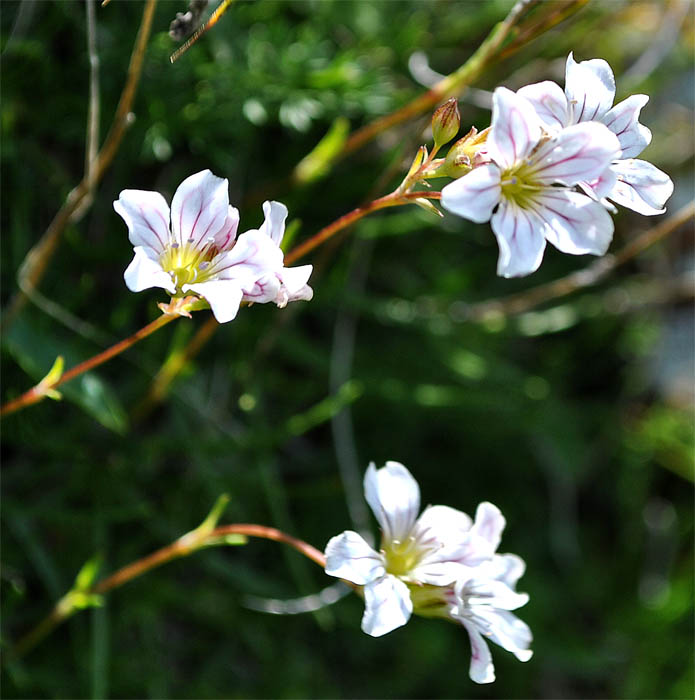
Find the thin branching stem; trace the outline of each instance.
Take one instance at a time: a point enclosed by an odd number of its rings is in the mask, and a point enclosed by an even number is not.
[[[285,263],[290,264],[322,244],[339,232],[345,229],[366,215],[387,207],[402,205],[421,198],[440,199],[440,192],[421,191],[420,192],[402,193],[395,192],[373,201],[342,216],[290,251],[285,257]],[[196,333],[183,351],[171,355],[161,368],[151,385],[147,395],[136,411],[136,417],[141,418],[148,413],[152,406],[162,399],[166,394],[170,385],[183,368],[194,358],[212,337],[219,325],[212,316]]]
[[[241,523],[222,526],[200,532],[193,531],[170,544],[152,553],[125,566],[82,592],[86,595],[102,595],[162,565],[182,557],[187,556],[205,547],[228,544],[227,538],[238,536],[260,538],[287,544],[322,568],[325,568],[325,557],[323,553],[311,545],[301,540],[274,528],[256,524]],[[14,658],[24,655],[34,647],[54,629],[80,609],[65,602],[70,600],[69,594],[59,601],[51,612],[19,640],[12,651]]]
[[[330,160],[333,164],[361,148],[384,131],[416,117],[432,109],[448,97],[460,95],[467,87],[477,80],[491,64],[514,53],[534,39],[558,24],[579,10],[589,0],[567,0],[561,3],[541,3],[537,0],[521,0],[514,5],[505,19],[496,25],[472,56],[455,71],[443,78],[430,89],[401,108],[362,127],[349,136],[338,153]],[[553,8],[550,13],[520,28],[518,23],[536,7]],[[296,168],[291,177],[294,182],[302,182],[301,174]],[[507,43],[511,35],[513,40]]]
[[[614,254],[604,256],[585,268],[558,279],[506,297],[473,304],[463,310],[463,320],[479,321],[498,316],[510,316],[523,313],[542,304],[558,299],[595,284],[604,279],[618,267],[623,265],[672,233],[695,217],[695,203],[689,203],[671,216],[639,235]]]
[[[94,187],[101,179],[114,158],[130,120],[130,114],[137,87],[141,76],[145,53],[151,30],[157,0],[147,0],[128,68],[127,76],[111,126],[104,142],[93,162],[93,167],[87,169],[80,183],[72,190],[40,239],[27,254],[19,268],[18,281],[20,290],[14,297],[4,315],[3,323],[6,327],[23,307],[32,290],[38,286],[56,249],[61,236],[69,222],[73,221],[76,215],[84,213],[83,203]]]
[[[20,396],[8,402],[0,408],[0,416],[8,415],[42,400],[46,397],[48,391],[52,390],[78,376],[106,362],[112,358],[128,349],[136,343],[147,337],[180,316],[173,314],[164,314],[153,321],[127,338],[79,364],[62,374],[60,378],[49,384],[40,382]]]
[[[285,257],[285,263],[290,264],[307,254],[339,232],[372,212],[389,207],[398,206],[419,199],[438,199],[442,196],[440,192],[434,192],[425,190],[405,193],[395,192],[375,200],[366,205],[357,208],[342,216],[290,251]]]

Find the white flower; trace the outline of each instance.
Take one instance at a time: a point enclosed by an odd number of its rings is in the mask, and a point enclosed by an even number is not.
[[[127,224],[135,256],[123,275],[130,290],[136,292],[153,287],[165,288],[173,297],[192,293],[204,298],[209,304],[218,322],[223,323],[234,319],[242,301],[264,302],[273,301],[282,307],[289,301],[312,298],[312,290],[306,284],[313,268],[309,265],[293,268],[284,268],[282,251],[279,246],[283,235],[287,209],[280,202],[264,202],[265,221],[259,230],[251,230],[236,237],[239,218],[238,210],[228,204],[228,180],[214,176],[208,169],[186,178],[177,189],[172,200],[171,213],[165,199],[157,192],[137,190],[123,190],[113,207]]]
[[[467,579],[477,565],[493,557],[505,520],[496,507],[488,503],[479,505],[474,524],[466,513],[444,506],[429,506],[417,520],[420,504],[420,496],[418,484],[407,469],[397,462],[389,461],[384,468],[377,470],[373,463],[369,466],[364,479],[365,497],[382,529],[381,549],[377,553],[357,532],[347,531],[331,539],[326,548],[326,573],[364,587],[365,611],[362,621],[362,630],[373,637],[381,636],[405,624],[412,613],[429,614],[428,607],[441,608],[446,590],[459,578]]]
[[[663,214],[663,206],[673,192],[673,184],[667,174],[646,161],[635,159],[651,141],[651,131],[638,121],[641,110],[649,100],[648,95],[633,95],[613,106],[616,89],[613,73],[608,63],[601,59],[593,59],[576,63],[571,52],[567,60],[564,92],[555,82],[547,81],[523,87],[517,93],[530,101],[544,124],[551,133],[581,122],[597,121],[608,127],[618,138],[621,150],[618,160],[611,167],[611,172],[607,177],[610,187],[603,181],[603,188],[594,182],[589,183],[599,197],[605,197],[645,215]]]
[[[450,617],[464,626],[468,632],[471,644],[471,660],[469,672],[471,679],[479,683],[488,683],[495,680],[494,669],[490,652],[485,640],[487,638],[511,652],[522,662],[528,661],[533,655],[529,648],[532,641],[532,635],[529,626],[510,612],[528,603],[528,594],[515,592],[516,581],[524,574],[525,565],[522,559],[512,554],[494,555],[491,561],[483,563],[475,569],[470,578],[457,581],[454,587],[454,601],[449,610]]]
[[[613,221],[602,205],[590,197],[571,189],[580,182],[595,180],[603,175],[612,161],[620,152],[619,140],[603,125],[592,122],[565,127],[550,139],[545,136],[543,125],[530,101],[505,88],[496,88],[493,97],[493,118],[486,146],[492,163],[475,167],[470,173],[446,185],[442,190],[441,205],[453,213],[479,223],[490,220],[500,249],[497,274],[507,277],[527,275],[539,268],[547,240],[562,252],[576,255],[588,253],[600,256],[606,252],[613,235]]]

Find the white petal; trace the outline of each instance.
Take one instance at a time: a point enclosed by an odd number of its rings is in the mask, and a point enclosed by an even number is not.
[[[439,561],[434,557],[428,557],[412,568],[408,575],[407,580],[419,584],[428,584],[434,586],[446,586],[452,584],[463,575],[469,575],[469,571],[468,567],[457,561],[452,560],[444,561]],[[442,554],[441,557],[446,558],[447,554]]]
[[[569,124],[568,103],[562,88],[551,80],[525,86],[518,90],[517,94],[528,100],[533,106],[537,114],[546,127],[552,131],[556,131],[563,128]]]
[[[160,287],[166,289],[172,296],[175,292],[175,287],[169,274],[162,269],[161,265],[148,254],[149,250],[139,246],[134,249],[135,256],[124,273],[124,279],[128,288],[133,292],[137,292],[154,287]]]
[[[346,531],[341,534],[332,538],[328,543],[325,550],[326,560],[325,570],[328,575],[347,580],[359,585],[365,585],[383,576],[385,572],[383,556],[372,549],[368,544],[358,533],[351,531]]]
[[[230,279],[226,280],[214,280],[182,286],[182,292],[192,291],[205,298],[209,304],[218,323],[225,323],[234,319],[238,312],[242,298],[242,291],[238,280]]]
[[[480,614],[481,606],[488,606],[505,610],[513,610],[523,606],[528,602],[529,596],[525,593],[518,593],[501,581],[489,579],[475,578],[468,581],[461,592],[466,606],[475,607],[475,615]],[[480,570],[484,572],[484,565]]]
[[[308,300],[312,298],[313,292],[307,283],[313,269],[312,264],[291,268],[284,268],[278,273],[285,288],[289,296],[289,301],[297,300],[301,299]]]
[[[362,631],[374,637],[378,637],[406,624],[411,615],[413,607],[408,588],[403,582],[391,575],[387,575],[365,586],[364,590],[365,602],[365,610],[362,622]]]
[[[520,661],[525,662],[531,658],[533,653],[529,648],[533,638],[531,631],[527,624],[507,610],[499,610],[482,606],[475,611],[476,616],[485,620],[489,624],[488,635],[491,640],[516,656]]]
[[[113,205],[115,210],[124,220],[129,230],[129,240],[134,247],[146,247],[158,254],[162,252],[170,239],[169,226],[169,208],[162,195],[156,192],[137,190],[123,190]]]
[[[523,210],[513,202],[503,199],[498,209],[491,219],[491,226],[498,242],[499,248],[499,255],[497,267],[497,274],[507,278],[527,275],[536,270],[542,261],[546,243],[541,232],[543,225],[533,212]]]
[[[503,169],[507,168],[524,159],[538,143],[542,133],[541,122],[532,105],[523,97],[504,87],[498,87],[493,94],[493,110],[491,128],[487,141],[488,153],[492,160]]]
[[[484,575],[490,578],[500,581],[513,590],[520,577],[524,574],[526,568],[525,563],[519,556],[512,554],[505,554],[501,555],[496,555],[488,562],[484,563]]]
[[[267,201],[263,203],[263,208],[265,219],[259,230],[263,233],[268,236],[279,246],[282,240],[285,229],[285,222],[288,215],[287,207],[282,203],[274,201]]]
[[[631,96],[617,104],[600,120],[618,137],[622,151],[620,158],[632,158],[638,155],[651,141],[651,134],[650,130],[638,122],[641,109],[645,106],[649,99],[647,95],[636,94]]]
[[[536,198],[538,216],[546,223],[543,234],[548,241],[562,252],[574,255],[588,254],[601,255],[605,254],[611,242],[614,228],[612,219],[601,203],[583,194],[560,188],[548,188]]]
[[[428,506],[417,520],[414,536],[444,542],[461,539],[466,536],[472,525],[472,520],[466,513],[450,507],[441,505]]]
[[[590,181],[599,177],[621,153],[618,138],[603,124],[593,123],[571,125],[542,145],[530,159],[534,180],[543,184],[551,184],[556,182],[571,186],[581,181]]]
[[[480,165],[464,176],[444,186],[441,192],[441,204],[443,208],[457,215],[477,223],[482,223],[489,220],[492,215],[492,211],[499,201],[501,192],[499,169],[493,165]]]
[[[470,678],[475,682],[481,684],[494,682],[495,678],[494,668],[490,651],[485,641],[473,623],[465,619],[461,619],[462,624],[466,629],[469,635],[471,646],[471,659],[469,673]]]
[[[213,237],[224,225],[229,213],[228,180],[214,176],[209,170],[204,170],[185,179],[178,187],[173,197],[171,210],[172,230],[175,237],[180,244],[192,239],[195,246],[201,246],[209,237]]]
[[[304,285],[304,286],[288,296],[287,302],[298,301],[309,301],[313,299],[313,289],[308,285]]]
[[[610,166],[597,178],[589,182],[585,182],[581,181],[577,183],[579,188],[588,196],[597,201],[601,201],[611,192],[617,181],[617,177]],[[611,205],[613,213],[617,211]]]
[[[601,119],[612,106],[615,94],[615,82],[612,70],[607,62],[601,59],[593,59],[576,63],[571,52],[567,60],[566,69],[565,92],[573,117],[572,122],[576,123]]]
[[[664,212],[664,204],[670,197],[673,191],[673,183],[667,174],[657,168],[649,162],[637,159],[619,160],[612,168],[618,178],[616,184],[608,197],[618,204],[624,206],[644,215],[656,215]]]
[[[407,469],[402,464],[389,460],[384,467],[377,470],[373,463],[369,465],[364,480],[365,497],[381,527],[385,539],[389,541],[397,540],[403,542],[408,537],[417,517],[420,504],[420,493],[418,484]]]
[[[500,510],[494,505],[488,502],[483,502],[478,505],[476,511],[475,520],[472,527],[472,533],[479,537],[488,543],[491,549],[491,553],[495,552],[501,540],[501,536],[506,524],[506,521]]]
[[[257,230],[250,230],[240,235],[231,251],[225,254],[224,263],[219,269],[225,269],[231,266],[243,265],[256,279],[270,272],[280,272],[283,268],[283,251],[268,236]]]
[[[411,572],[411,578],[416,581],[433,585],[446,585],[451,583],[465,571],[464,561],[470,548],[470,530],[472,522],[468,515],[450,507],[438,505],[427,507],[416,523],[410,535],[416,539],[418,547],[427,548],[432,550],[423,557]]]
[[[221,252],[230,249],[234,243],[239,221],[239,211],[230,205],[228,208],[228,213],[222,228],[213,236],[216,248]]]

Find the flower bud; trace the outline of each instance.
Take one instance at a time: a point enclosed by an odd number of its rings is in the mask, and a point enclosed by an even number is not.
[[[479,132],[473,126],[467,135],[457,141],[450,149],[445,159],[444,165],[441,167],[442,173],[456,179],[466,174],[474,167],[480,164],[485,160],[486,141],[489,130],[489,128]]]
[[[435,111],[432,118],[432,130],[434,143],[435,147],[440,147],[453,139],[458,132],[460,125],[460,115],[456,98],[452,97]]]

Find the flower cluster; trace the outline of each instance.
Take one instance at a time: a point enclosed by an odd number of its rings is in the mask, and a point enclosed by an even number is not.
[[[375,551],[357,532],[347,531],[329,540],[326,549],[326,573],[359,586],[365,600],[362,630],[372,636],[381,636],[405,624],[413,613],[428,617],[438,617],[462,624],[470,635],[471,651],[470,678],[480,684],[495,681],[494,669],[485,637],[511,652],[522,662],[532,657],[529,647],[532,640],[531,629],[511,612],[527,603],[528,596],[514,589],[525,568],[524,562],[516,555],[496,553],[506,521],[497,508],[489,503],[480,503],[473,521],[467,514],[446,506],[428,506],[419,517],[420,494],[417,482],[402,464],[390,461],[381,470],[370,464],[364,479],[365,497],[381,527],[382,537],[380,552]]]
[[[647,95],[634,95],[614,106],[615,82],[610,66],[599,58],[576,63],[571,53],[567,59],[565,91],[550,80],[527,86],[515,92],[502,87],[494,91],[492,121],[485,148],[485,159],[461,178],[442,188],[442,206],[453,213],[478,223],[490,221],[500,249],[497,272],[505,278],[526,275],[539,268],[547,241],[564,253],[603,255],[613,236],[613,222],[607,210],[615,211],[611,201],[646,215],[659,214],[674,188],[670,178],[650,163],[635,158],[651,141],[651,132],[638,121],[641,110],[648,100]]]
[[[186,178],[175,192],[170,210],[162,195],[156,192],[137,190],[123,190],[113,206],[127,224],[135,255],[124,275],[127,286],[135,293],[155,286],[163,288],[173,296],[196,294],[208,302],[218,322],[223,323],[234,319],[242,301],[263,303],[273,301],[281,308],[291,301],[312,299],[312,291],[307,282],[312,270],[311,265],[285,269],[280,245],[284,232],[288,209],[280,202],[264,202],[265,220],[261,227],[236,236],[239,220],[238,210],[229,205],[227,180],[214,176],[208,169]]]

